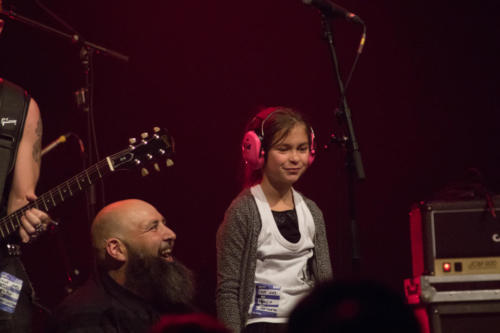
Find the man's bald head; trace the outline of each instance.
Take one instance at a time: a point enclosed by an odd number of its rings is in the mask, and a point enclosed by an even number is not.
[[[120,239],[121,241],[128,242],[131,237],[133,237],[133,232],[141,227],[141,223],[153,217],[162,215],[151,205],[144,201],[135,199],[126,200],[115,202],[103,208],[97,215],[92,224],[91,231],[92,243],[94,248],[97,252],[98,258],[102,260],[104,259],[106,243],[109,239],[114,238]]]

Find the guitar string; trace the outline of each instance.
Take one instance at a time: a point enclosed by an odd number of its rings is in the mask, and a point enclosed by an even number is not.
[[[97,173],[101,172],[102,174],[97,178],[101,179],[106,174],[110,172],[109,168],[100,169],[104,166],[108,165],[107,159],[103,159],[94,165],[72,177],[54,188],[45,193],[32,202],[31,202],[5,217],[0,219],[0,235],[4,238],[16,230],[21,224],[20,217],[28,210],[34,207],[38,207],[38,209],[46,211],[57,206],[52,199],[55,194],[59,194],[60,189],[65,188],[72,188],[71,186],[79,183],[77,179],[88,177],[89,179]],[[125,153],[129,153],[131,149],[125,149],[108,157],[112,159]],[[85,188],[78,186],[77,192],[81,191]],[[47,205],[47,202],[52,202],[52,205]],[[47,208],[46,210],[42,209],[43,205]],[[5,227],[8,230],[4,230]]]
[[[78,185],[78,188],[75,194],[85,189],[79,185],[78,179],[83,179],[87,178],[89,180],[88,184],[92,185],[91,176],[98,176],[95,180],[102,179],[103,176],[111,172],[107,159],[108,158],[113,159],[119,156],[130,153],[141,146],[136,146],[134,150],[128,148],[111,155],[92,166],[82,171],[54,188],[43,194],[34,201],[26,205],[5,217],[0,219],[0,234],[2,238],[8,236],[18,228],[21,224],[20,217],[28,210],[34,207],[41,208],[40,202],[48,209],[44,211],[48,211],[64,201],[64,199],[57,203],[55,202],[58,194],[62,196],[61,189],[71,191],[72,185]],[[9,228],[8,223],[11,223],[12,232]],[[52,201],[52,207],[46,203]],[[108,166],[108,168],[100,169],[104,166]],[[4,233],[4,227],[8,230]],[[146,143],[151,145],[151,141]],[[70,194],[70,198],[74,195]],[[15,221],[11,220],[15,217]]]

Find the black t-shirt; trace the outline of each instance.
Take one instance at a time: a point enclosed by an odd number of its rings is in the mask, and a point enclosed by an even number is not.
[[[279,230],[282,236],[287,240],[292,243],[297,243],[301,237],[298,225],[298,220],[297,215],[295,209],[291,210],[283,211],[272,211],[274,219]]]
[[[161,311],[123,287],[119,285],[106,274],[101,274],[98,278],[92,277],[81,287],[62,302],[57,308],[46,332],[55,333],[67,333],[71,332],[80,333],[86,332],[107,333],[142,333],[148,332],[152,325],[156,323],[163,314],[172,313],[186,313],[191,311],[187,308],[177,308],[173,307],[168,311]]]

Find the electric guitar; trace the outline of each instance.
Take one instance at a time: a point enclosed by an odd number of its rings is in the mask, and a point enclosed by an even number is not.
[[[126,149],[105,158],[64,182],[45,193],[41,195],[35,200],[10,214],[0,219],[0,241],[5,240],[21,227],[21,217],[27,209],[36,208],[43,211],[48,212],[78,194],[98,181],[105,176],[120,170],[125,170],[137,167],[141,167],[141,174],[144,176],[150,172],[145,167],[152,164],[157,171],[160,171],[159,165],[157,161],[161,158],[166,160],[166,166],[169,167],[174,164],[172,158],[175,151],[174,141],[167,131],[159,128],[155,126],[151,138],[147,132],[141,134],[141,140],[133,138],[129,139],[129,145]],[[15,255],[19,251],[18,246],[8,244],[7,249],[10,255]]]

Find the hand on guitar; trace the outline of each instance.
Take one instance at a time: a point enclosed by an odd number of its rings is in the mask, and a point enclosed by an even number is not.
[[[25,212],[21,219],[22,224],[19,230],[19,235],[23,243],[27,243],[36,239],[41,233],[47,229],[48,224],[52,221],[48,214],[40,210],[35,208],[31,208]],[[36,200],[36,196],[31,196],[26,199],[31,202]]]

